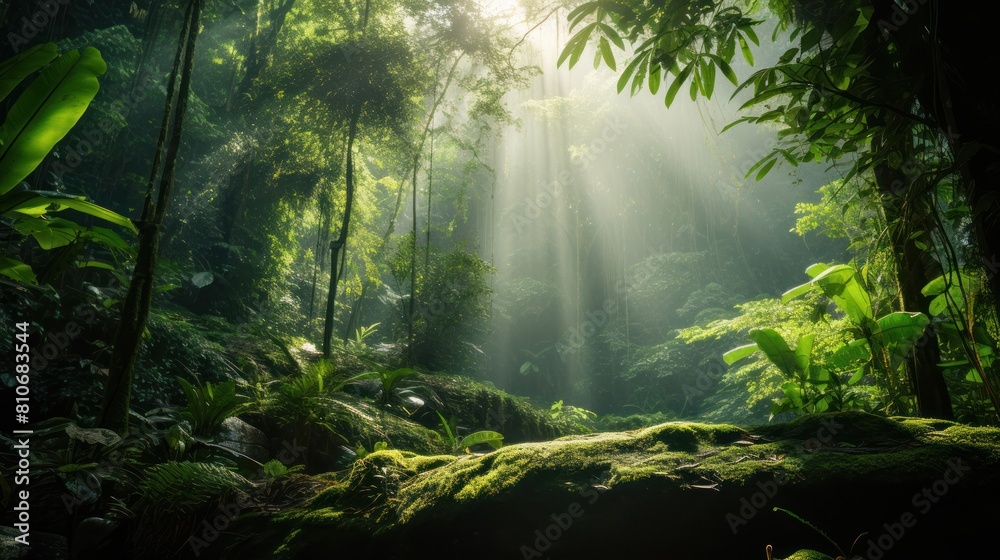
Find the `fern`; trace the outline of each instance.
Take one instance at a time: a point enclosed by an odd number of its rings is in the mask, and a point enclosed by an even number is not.
[[[134,509],[138,512],[151,508],[169,511],[192,511],[203,505],[224,497],[236,490],[248,488],[250,484],[248,480],[228,468],[214,464],[183,461],[162,463],[151,467],[146,471],[146,476],[138,485],[138,499]]]

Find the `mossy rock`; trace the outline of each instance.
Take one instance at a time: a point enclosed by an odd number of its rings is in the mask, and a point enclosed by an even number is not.
[[[495,387],[491,384],[477,381],[465,376],[438,373],[434,374],[418,374],[412,378],[413,384],[424,387],[432,391],[441,402],[444,416],[453,416],[459,421],[459,425],[467,427],[470,431],[491,430],[503,433],[506,443],[549,440],[569,433],[566,428],[550,417],[547,411],[538,409],[523,398],[512,395]],[[425,425],[438,425],[437,415],[430,411],[420,417]]]
[[[300,509],[244,520],[233,528],[248,539],[231,549],[244,558],[324,558],[334,549],[401,558],[429,552],[444,558],[763,558],[766,545],[773,545],[775,558],[820,559],[811,549],[833,549],[819,529],[846,550],[872,558],[944,558],[977,557],[976,549],[988,546],[1000,492],[1000,429],[970,427],[941,421],[881,417],[864,414],[833,414],[800,419],[786,424],[751,427],[675,422],[624,433],[601,433],[507,446],[486,455],[440,459],[395,452],[374,453],[348,473],[332,476],[338,488]],[[800,520],[775,508],[793,512]]]
[[[388,411],[369,400],[349,394],[339,393],[332,398],[338,404],[337,413],[342,417],[338,425],[341,434],[353,445],[361,444],[371,450],[377,442],[384,441],[392,448],[430,455],[447,452],[447,446],[440,434],[418,423]]]
[[[825,554],[811,550],[800,550],[785,558],[782,560],[834,560],[833,558]]]

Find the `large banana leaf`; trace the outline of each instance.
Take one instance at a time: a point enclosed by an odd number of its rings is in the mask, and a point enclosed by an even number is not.
[[[46,43],[31,48],[10,59],[0,63],[0,101],[4,100],[25,78],[43,67],[56,58],[58,55],[55,43]]]
[[[107,66],[96,49],[88,47],[81,51],[70,51],[51,63],[31,84],[18,99],[0,129],[0,195],[7,193],[32,172],[79,120],[99,90],[98,77],[106,72]]]
[[[789,347],[781,335],[773,329],[767,328],[762,329],[750,329],[748,335],[767,356],[771,362],[775,364],[787,378],[795,378],[798,370],[797,365],[796,355]]]
[[[879,330],[872,335],[872,343],[878,349],[883,349],[889,354],[893,367],[906,356],[918,340],[922,337],[929,322],[928,317],[922,313],[894,312],[882,317],[877,321]]]
[[[758,344],[754,343],[752,344],[744,345],[726,352],[722,357],[726,364],[730,365],[750,355],[759,350]]]
[[[811,356],[815,335],[813,334],[808,334],[800,337],[794,351],[796,364],[798,371],[805,372],[809,370],[811,363]]]
[[[860,325],[864,323],[866,319],[874,319],[870,296],[857,278],[858,274],[854,268],[847,265],[834,265],[812,279],[812,283],[821,287],[826,295],[856,324]]]
[[[36,218],[44,214],[62,211],[68,209],[72,209],[124,227],[134,232],[138,232],[133,223],[126,217],[88,201],[82,196],[76,196],[46,191],[21,191],[0,196],[0,215],[14,219],[27,217]]]

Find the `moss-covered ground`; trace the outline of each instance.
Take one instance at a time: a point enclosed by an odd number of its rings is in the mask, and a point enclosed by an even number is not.
[[[237,558],[328,558],[332,551],[366,551],[386,558],[419,555],[446,558],[765,558],[765,546],[772,545],[774,558],[810,559],[856,555],[865,558],[963,558],[988,541],[1000,492],[1000,429],[969,427],[948,422],[846,413],[805,417],[786,424],[751,427],[674,422],[638,430],[564,437],[551,441],[511,445],[481,456],[425,456],[391,449],[370,454],[345,471],[321,476],[327,487],[303,506],[271,514],[255,513],[238,519],[226,553]]]

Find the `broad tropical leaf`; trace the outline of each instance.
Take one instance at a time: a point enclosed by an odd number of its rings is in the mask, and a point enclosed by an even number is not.
[[[107,66],[96,49],[89,47],[81,51],[70,51],[51,63],[31,84],[17,100],[0,129],[0,195],[5,194],[31,173],[78,121],[98,92],[98,77],[106,72]]]
[[[797,370],[796,355],[789,347],[780,334],[773,329],[766,328],[764,329],[753,329],[749,331],[749,336],[768,357],[782,372],[787,377],[792,378],[796,376]]]

